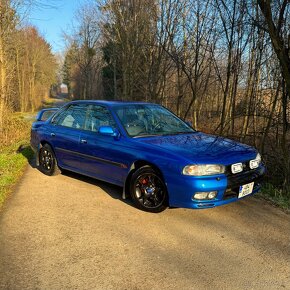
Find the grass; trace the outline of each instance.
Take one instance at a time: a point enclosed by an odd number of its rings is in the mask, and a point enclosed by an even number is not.
[[[261,191],[258,195],[270,201],[277,206],[287,211],[288,213],[290,210],[290,193],[288,192],[287,194],[280,189],[277,188],[270,183],[265,183]]]
[[[6,130],[2,133],[1,139],[3,141],[0,145],[0,209],[7,196],[11,191],[13,187],[17,182],[22,175],[25,168],[29,161],[33,156],[33,151],[29,145],[29,141],[31,124],[32,119],[26,114],[15,113],[10,115],[9,122],[7,122]]]
[[[19,179],[21,177],[29,159],[33,158],[33,152],[30,146],[26,145],[24,148],[23,145],[28,142],[25,141],[17,143],[5,149],[0,152],[0,207],[1,207],[5,199],[10,192],[13,186]],[[21,152],[16,152],[20,145],[23,146]]]
[[[16,112],[18,113],[5,112],[7,117],[4,121],[4,126],[0,130],[0,206],[1,208],[6,198],[12,190],[14,185],[16,184],[23,173],[28,161],[32,159],[34,154],[29,144],[31,124],[34,120],[36,113],[24,113]],[[58,103],[58,99],[48,98],[42,103],[43,107],[51,107]],[[60,102],[64,100],[59,100]]]

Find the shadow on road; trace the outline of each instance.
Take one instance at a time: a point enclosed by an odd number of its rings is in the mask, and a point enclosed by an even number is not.
[[[63,175],[76,179],[80,181],[85,182],[98,187],[100,188],[108,194],[111,198],[119,200],[133,207],[135,207],[132,200],[129,198],[125,199],[127,200],[122,199],[122,188],[118,186],[111,184],[92,178],[83,175],[68,171],[64,170],[62,170],[62,175]]]
[[[34,151],[32,149],[30,145],[20,145],[16,151],[16,153],[21,154],[26,158],[31,167],[36,168],[36,163]]]
[[[132,200],[128,198],[125,200],[122,199],[122,188],[118,186],[111,184],[92,178],[76,173],[70,171],[64,170],[62,170],[62,175],[68,176],[68,177],[76,179],[80,181],[88,183],[101,188],[104,191],[110,196],[114,199],[116,199],[120,200],[129,205],[134,206]],[[27,159],[29,163],[32,168],[37,168],[34,153],[30,146],[29,146],[24,149],[21,152]]]

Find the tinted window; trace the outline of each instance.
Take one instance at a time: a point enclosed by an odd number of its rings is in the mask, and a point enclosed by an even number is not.
[[[41,121],[46,121],[50,116],[56,112],[55,108],[54,110],[50,110],[44,111],[41,117]]]
[[[85,122],[87,105],[79,104],[74,104],[76,105],[71,105],[68,109],[58,115],[53,121],[53,123],[62,126],[79,129],[83,129]]]
[[[169,135],[190,133],[195,132],[191,127],[172,113],[163,107],[156,105],[151,105],[138,104],[134,105],[124,105],[114,108],[117,115],[128,134],[133,137],[143,136],[150,135]]]
[[[110,126],[114,128],[116,127],[115,123],[108,109],[102,106],[96,105],[90,105],[88,109],[86,122],[84,130],[88,130],[96,132],[98,131],[100,126]]]

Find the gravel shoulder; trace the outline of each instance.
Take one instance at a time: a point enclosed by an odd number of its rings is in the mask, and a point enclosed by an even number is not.
[[[242,289],[290,289],[290,215],[272,206],[263,200],[252,197],[222,207],[204,210],[170,209],[160,214],[150,214],[136,209],[130,201],[122,201],[120,188],[74,174],[64,174],[53,177],[46,176],[29,165],[22,179],[0,213],[0,289],[206,289],[211,288]]]

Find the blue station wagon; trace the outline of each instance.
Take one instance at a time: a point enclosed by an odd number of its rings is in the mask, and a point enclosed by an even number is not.
[[[131,197],[138,208],[152,212],[160,212],[168,207],[199,208],[210,208],[236,201],[257,192],[261,186],[260,182],[265,170],[261,157],[255,148],[218,136],[206,134],[195,130],[164,107],[156,104],[137,102],[97,101],[72,101],[60,108],[41,110],[37,117],[37,121],[33,123],[31,133],[31,144],[36,152],[37,167],[46,175],[53,175],[64,169],[91,177],[123,187],[123,198]]]

